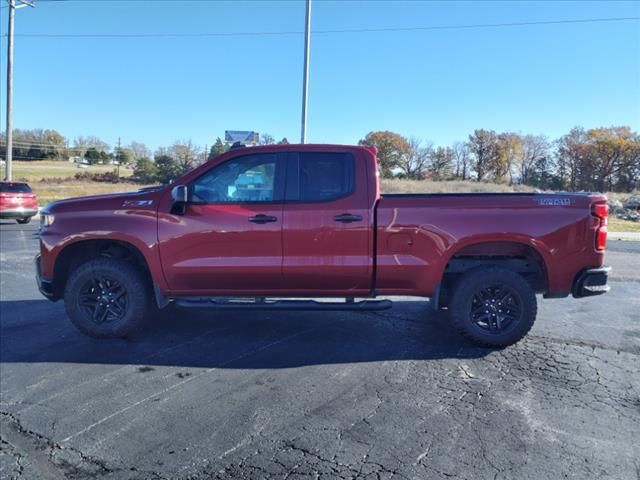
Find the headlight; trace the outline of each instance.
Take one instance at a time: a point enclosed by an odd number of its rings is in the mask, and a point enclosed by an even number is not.
[[[40,217],[40,229],[51,226],[54,222],[55,218],[53,214],[44,212],[41,212]]]

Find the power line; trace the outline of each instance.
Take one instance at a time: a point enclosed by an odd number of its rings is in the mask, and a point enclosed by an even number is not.
[[[219,3],[219,0],[35,0],[37,4],[46,3],[73,2],[83,3],[87,4],[96,3],[108,3],[139,2],[149,3],[154,2],[190,3]],[[2,6],[0,9],[9,8],[6,6]]]
[[[13,141],[13,149],[25,149],[30,148],[43,149],[47,148],[52,149],[77,150],[85,150],[90,148],[101,149],[106,147],[103,145],[71,146],[51,144],[33,142],[19,142]],[[6,147],[7,145],[5,141],[0,141],[0,147]],[[111,146],[106,146],[109,148]]]
[[[578,19],[514,22],[483,24],[469,24],[428,26],[371,28],[316,30],[312,34],[370,33],[453,30],[492,28],[507,28],[531,26],[579,24],[630,21],[639,21],[640,17],[619,17]],[[200,37],[223,37],[304,35],[303,31],[262,31],[258,32],[206,32],[172,33],[174,32],[102,34],[97,33],[87,34],[28,33],[16,34],[14,36],[41,38],[154,38],[158,37],[173,38]],[[87,0],[91,1],[121,1],[119,0]],[[78,1],[76,0],[47,0],[52,1]],[[165,0],[152,0],[156,2]],[[205,1],[203,0],[189,0],[193,1]]]

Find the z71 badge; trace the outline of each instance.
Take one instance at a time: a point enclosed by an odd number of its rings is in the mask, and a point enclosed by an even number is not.
[[[536,199],[537,203],[541,206],[569,206],[571,203],[571,199],[566,197],[552,198],[548,197],[546,198],[542,198]]]
[[[139,207],[148,206],[152,204],[154,200],[128,200],[123,202],[123,207]]]

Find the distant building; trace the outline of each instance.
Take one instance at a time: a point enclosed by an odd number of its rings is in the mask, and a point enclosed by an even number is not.
[[[85,158],[80,156],[70,156],[69,158],[69,162],[72,163],[79,165],[90,165],[89,161]]]

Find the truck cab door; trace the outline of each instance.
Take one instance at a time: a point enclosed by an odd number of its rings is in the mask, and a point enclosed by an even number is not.
[[[270,293],[282,287],[282,250],[283,200],[286,153],[259,153],[234,157],[209,169],[187,185],[187,202],[179,212],[159,212],[158,231],[160,254],[165,277],[171,291],[185,295],[225,295]]]
[[[367,170],[363,160],[356,154],[348,151],[290,152],[288,159],[283,229],[283,281],[285,289],[300,295],[323,295],[350,296],[367,295],[371,292],[373,271],[373,207],[368,205]]]

